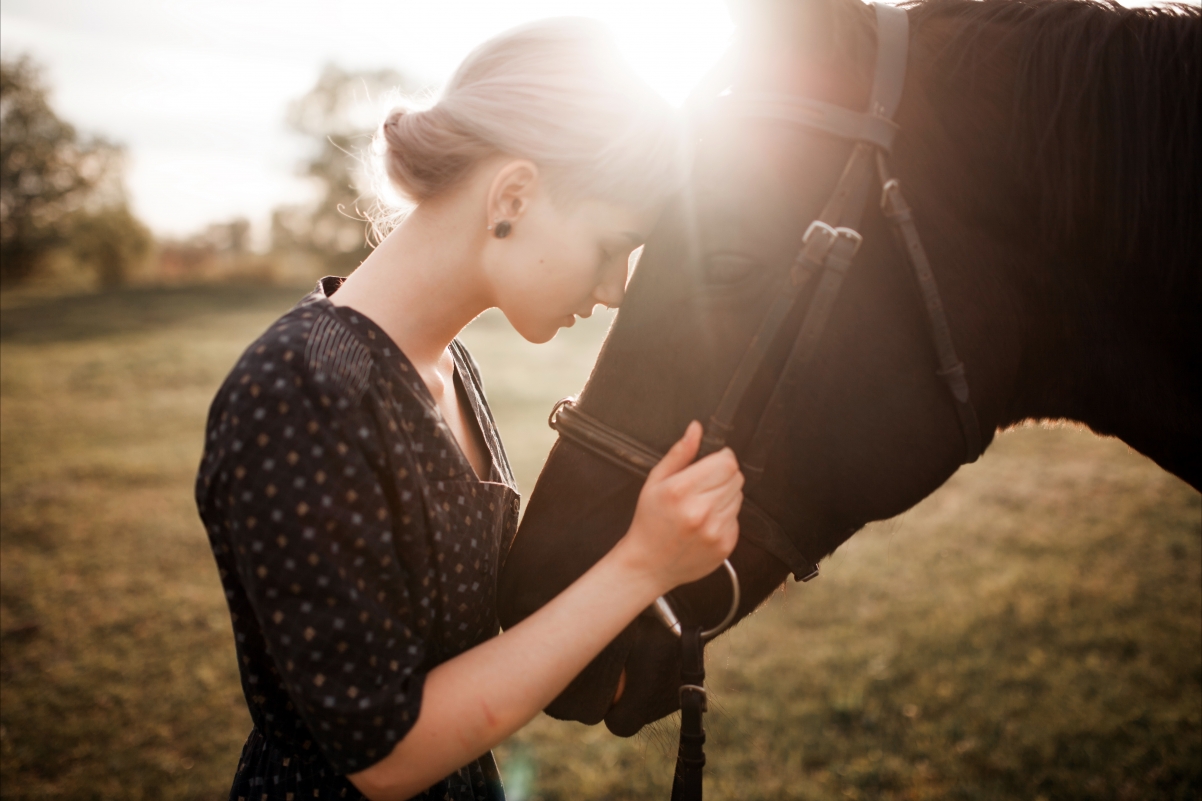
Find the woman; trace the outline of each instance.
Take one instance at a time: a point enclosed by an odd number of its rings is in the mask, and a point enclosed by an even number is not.
[[[243,686],[254,724],[239,764],[230,798],[496,799],[503,793],[490,750],[540,712],[594,656],[660,594],[712,571],[736,544],[742,477],[729,450],[693,463],[701,433],[695,422],[648,478],[628,534],[592,570],[526,621],[498,635],[494,598],[496,570],[517,526],[518,495],[472,361],[455,335],[482,311],[497,306],[526,339],[542,343],[599,303],[615,307],[623,297],[629,255],[648,233],[668,192],[681,183],[683,155],[670,108],[630,74],[603,33],[586,21],[560,20],[520,27],[481,46],[464,61],[437,104],[423,112],[395,110],[381,128],[382,159],[390,182],[416,205],[348,279],[329,278],[250,346],[219,391],[211,411],[196,493],[231,609]]]

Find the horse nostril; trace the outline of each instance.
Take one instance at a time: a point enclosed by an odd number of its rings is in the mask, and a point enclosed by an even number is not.
[[[616,691],[613,699],[610,706],[617,704],[623,695],[626,683],[626,671],[624,667],[618,681]]]

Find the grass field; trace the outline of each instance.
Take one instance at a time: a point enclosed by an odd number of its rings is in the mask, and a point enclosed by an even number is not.
[[[1030,427],[1003,434],[981,461],[960,471],[944,488],[901,518],[868,527],[825,563],[820,580],[780,591],[764,608],[710,648],[709,799],[1202,799],[1202,508],[1198,494],[1119,443],[1068,427]],[[228,615],[191,495],[208,400],[242,348],[297,297],[297,290],[229,288],[138,290],[64,298],[6,294],[0,303],[0,797],[16,799],[210,799],[223,797],[250,722],[239,689]],[[631,740],[541,717],[498,751],[513,799],[667,799],[675,734],[672,721]],[[520,482],[528,492],[553,438],[544,421],[552,401],[582,385],[608,321],[595,317],[539,348],[520,341],[497,316],[485,316],[464,335],[480,364]]]

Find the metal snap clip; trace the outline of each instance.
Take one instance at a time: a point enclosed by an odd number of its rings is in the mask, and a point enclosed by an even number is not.
[[[740,584],[735,570],[728,560],[724,560],[723,565],[730,579],[732,590],[732,599],[730,607],[724,619],[715,627],[701,632],[701,639],[706,642],[726,630],[733,621],[737,613],[740,601]],[[662,624],[678,637],[682,636],[682,624],[664,595],[660,596],[654,603],[651,609]]]

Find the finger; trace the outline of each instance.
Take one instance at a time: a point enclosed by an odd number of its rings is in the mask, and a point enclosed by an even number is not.
[[[695,457],[700,446],[702,431],[701,424],[693,420],[688,426],[682,438],[673,445],[659,462],[648,474],[648,482],[663,480],[681,471],[690,465]]]
[[[731,497],[742,493],[743,487],[742,474],[736,474],[732,479],[724,483],[714,490],[715,506],[717,506]]]
[[[741,486],[742,480],[737,459],[728,448],[699,460],[679,471],[671,480],[679,482],[684,490],[690,492],[705,492],[735,480],[736,475]]]
[[[728,515],[736,518],[741,508],[744,497],[741,490],[735,489],[728,494],[716,500],[714,507],[714,515],[717,517],[724,517]]]
[[[733,496],[742,492],[744,481],[741,473],[737,472],[727,480],[717,483],[704,490],[695,490],[695,495],[709,505],[710,509],[718,509]]]
[[[729,539],[724,541],[724,549],[725,553],[724,558],[728,558],[734,551],[738,544],[740,530],[737,520],[732,520],[728,532]]]
[[[716,526],[722,526],[734,520],[738,516],[743,498],[742,493],[736,490],[732,492],[724,490],[707,498],[707,509],[705,515],[706,527],[714,531]]]
[[[733,530],[736,541],[739,528],[738,517],[744,498],[742,493],[737,493],[735,496],[727,500],[722,508],[715,510],[715,517],[723,521],[723,526],[724,530],[728,526]]]
[[[741,491],[735,487],[724,487],[702,495],[696,496],[689,508],[687,521],[689,525],[695,528],[715,532],[720,528],[732,523],[739,513],[743,497]]]

